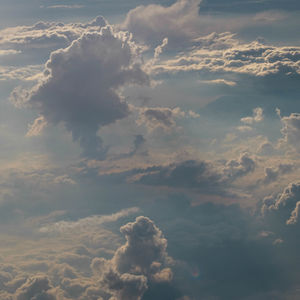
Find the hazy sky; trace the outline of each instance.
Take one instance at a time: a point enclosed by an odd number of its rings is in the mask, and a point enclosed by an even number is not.
[[[149,1],[93,0],[0,0],[0,298],[4,300],[203,300],[291,300],[300,298],[299,244],[300,226],[300,100],[300,51],[299,30],[300,2],[295,0],[160,0]]]

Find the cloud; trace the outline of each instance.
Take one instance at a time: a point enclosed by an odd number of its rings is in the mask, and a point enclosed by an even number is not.
[[[295,224],[298,223],[300,211],[300,202],[299,200],[296,204],[296,205],[295,209],[291,212],[291,216],[290,217],[287,221],[287,225]]]
[[[166,250],[167,246],[167,240],[163,237],[162,233],[149,218],[143,217],[138,217],[135,222],[129,223],[121,227],[120,230],[126,237],[126,244],[117,250],[113,258],[113,262],[117,270],[121,273],[130,273],[136,270],[142,274],[148,274],[149,271],[153,262],[162,261],[167,258]]]
[[[300,47],[285,46],[283,47],[269,45],[256,41],[248,43],[242,42],[235,38],[233,34],[227,32],[220,34],[214,33],[202,38],[198,46],[197,44],[191,49],[179,54],[174,58],[162,61],[152,67],[152,71],[156,74],[162,74],[164,73],[173,74],[181,72],[196,72],[206,80],[208,77],[214,80],[222,76],[224,80],[232,81],[236,82],[235,88],[239,88],[258,89],[262,92],[266,92],[275,94],[289,89],[289,93],[297,93],[300,70],[299,58],[300,56]]]
[[[80,219],[77,221],[60,221],[53,224],[49,224],[42,227],[38,230],[42,233],[65,233],[80,232],[85,229],[97,226],[96,227],[104,223],[110,222],[114,222],[120,218],[127,216],[134,213],[138,213],[139,209],[135,207],[133,208],[125,209],[117,213],[113,214],[109,216],[92,216],[85,218]]]
[[[290,225],[292,224],[296,224],[298,219],[298,214],[300,191],[300,185],[299,181],[294,183],[290,183],[287,187],[284,188],[283,192],[278,194],[278,195],[266,197],[262,203],[261,210],[263,214],[271,224],[275,224],[275,226],[280,227],[285,227],[286,224]]]
[[[139,134],[137,135],[135,135],[134,138],[132,150],[126,153],[119,154],[115,156],[113,156],[113,159],[121,159],[130,158],[134,156],[135,155],[147,156],[148,155],[148,151],[147,151],[145,146],[146,142],[146,140],[143,135]]]
[[[135,38],[148,44],[156,44],[162,41],[166,38],[168,39],[168,43],[171,47],[176,46],[180,46],[188,40],[193,39],[196,35],[196,25],[198,22],[198,16],[199,5],[201,1],[197,0],[179,0],[170,6],[155,5],[153,4],[145,6],[139,6],[132,10],[128,13],[124,22],[120,26],[121,28],[132,32]]]
[[[1,66],[0,69],[0,81],[18,80],[19,81],[33,81],[38,80],[41,76],[42,78],[42,73],[43,67],[40,65],[28,65],[24,67],[6,66]]]
[[[299,152],[300,150],[300,114],[296,113],[293,113],[289,115],[291,116],[286,116],[282,117],[280,116],[283,127],[282,126],[281,132],[283,136],[283,138],[279,141],[281,145],[283,145],[292,146],[295,150]]]
[[[236,86],[236,82],[223,79],[215,79],[211,80],[199,80],[200,83],[216,85],[221,85],[232,86],[230,87]]]
[[[66,9],[79,9],[85,7],[82,5],[54,5],[50,6],[47,6],[47,8],[54,9],[61,9],[59,8]]]
[[[41,134],[43,130],[47,125],[47,123],[44,117],[42,115],[34,120],[33,124],[30,125],[26,134],[27,137],[37,136],[41,135]]]
[[[263,113],[263,109],[259,107],[258,107],[253,110],[253,116],[251,117],[245,117],[241,119],[241,122],[247,124],[251,124],[261,122],[264,118]]]
[[[290,173],[295,169],[295,165],[293,164],[280,164],[276,167],[269,167],[265,168],[265,174],[264,178],[258,181],[258,184],[269,184],[276,181],[279,177],[280,176]]]
[[[180,162],[176,162],[168,165],[154,166],[147,169],[133,170],[131,177],[127,180],[131,182],[147,185],[156,186],[164,186],[174,188],[180,188],[197,191],[205,194],[224,195],[234,181],[254,171],[256,164],[254,160],[246,153],[243,153],[239,159],[226,161],[224,165],[219,165],[215,163],[204,161],[189,160]]]
[[[150,219],[144,216],[136,217],[135,222],[128,223],[120,228],[121,233],[125,234],[126,242],[124,245],[117,249],[113,257],[110,261],[101,260],[97,259],[93,261],[92,265],[98,270],[103,272],[101,281],[113,295],[117,299],[123,300],[135,299],[139,300],[151,284],[151,282],[168,282],[172,280],[172,272],[170,268],[161,269],[162,265],[166,263],[169,258],[166,251],[167,245],[167,240],[163,237],[162,233]]]
[[[37,300],[41,299],[48,300],[55,300],[56,298],[50,291],[52,287],[50,285],[49,279],[45,276],[39,276],[31,278],[30,278],[16,291],[15,298],[18,300],[29,300],[27,299]]]
[[[163,39],[162,44],[156,47],[155,50],[154,55],[154,59],[157,60],[163,51],[163,49],[167,46],[168,42],[168,38],[164,38],[166,39]]]
[[[102,284],[107,287],[110,292],[112,292],[113,296],[110,300],[133,300],[131,299],[141,300],[144,293],[148,289],[147,282],[147,278],[142,275],[135,275],[126,273],[122,275],[111,270],[106,273],[102,281]]]
[[[7,28],[0,30],[1,37],[0,44],[0,48],[3,53],[8,53],[12,51],[16,53],[24,53],[37,55],[39,53],[32,50],[46,51],[46,53],[52,50],[66,47],[74,40],[78,39],[84,32],[98,32],[101,27],[105,27],[107,25],[107,21],[101,16],[99,16],[91,22],[86,24],[74,23],[69,24],[50,22],[45,22],[41,21],[31,26],[20,26]]]
[[[0,57],[2,56],[13,55],[18,54],[21,52],[16,50],[10,49],[6,50],[0,50]]]
[[[173,108],[173,109],[165,107],[142,107],[140,108],[135,108],[139,112],[139,117],[136,122],[139,125],[145,125],[150,132],[158,129],[160,130],[169,131],[176,128],[176,119],[181,119],[187,117],[194,118],[198,118],[199,116],[198,114],[192,111],[184,112],[178,107]]]
[[[258,153],[258,154],[263,155],[271,155],[275,153],[275,150],[273,145],[269,141],[265,141],[259,146]]]
[[[74,141],[78,141],[82,148],[84,156],[101,159],[105,157],[106,149],[102,144],[101,138],[96,134],[100,127],[113,123],[117,120],[127,117],[130,111],[128,106],[120,94],[119,89],[127,84],[149,84],[148,75],[142,70],[138,60],[137,47],[125,33],[114,33],[111,27],[107,26],[103,28],[98,32],[84,34],[67,48],[58,50],[52,53],[46,65],[44,79],[24,95],[17,94],[13,97],[22,102],[38,112],[40,116],[49,124],[57,124],[62,123],[71,134]]]

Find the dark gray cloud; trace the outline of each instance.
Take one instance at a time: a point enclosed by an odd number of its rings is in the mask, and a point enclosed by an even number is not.
[[[160,262],[167,258],[166,247],[167,249],[167,240],[163,237],[162,233],[149,218],[143,217],[138,217],[135,222],[126,224],[119,229],[125,236],[127,241],[125,245],[117,250],[114,256],[113,261],[117,270],[121,273],[129,273],[137,270],[143,274],[148,274],[149,271],[153,262]]]
[[[18,300],[29,300],[27,299],[36,300],[54,300],[57,298],[48,290],[51,290],[51,288],[49,280],[46,276],[41,276],[37,277],[34,277],[29,279],[16,291],[15,298]]]
[[[103,285],[107,287],[109,291],[113,293],[113,299],[118,300],[129,300],[133,299],[140,300],[147,289],[148,288],[147,283],[147,278],[142,275],[135,275],[126,273],[121,275],[117,272],[111,270],[106,273],[102,281]]]
[[[101,282],[110,294],[111,293],[117,300],[142,299],[143,294],[157,282],[171,282],[173,274],[170,268],[162,268],[170,259],[167,254],[166,250],[167,246],[167,240],[163,237],[162,233],[154,223],[147,217],[140,216],[136,218],[135,222],[131,222],[121,227],[120,230],[126,237],[126,243],[117,249],[111,260],[107,260],[100,258],[95,258],[92,263],[92,267],[95,273],[102,277]]]
[[[119,94],[118,89],[126,84],[145,84],[149,82],[148,75],[142,70],[137,58],[136,47],[129,39],[128,35],[120,33],[114,34],[112,28],[108,26],[101,29],[100,33],[86,33],[65,49],[58,50],[52,53],[46,65],[44,80],[32,88],[25,97],[24,103],[37,111],[45,120],[49,124],[56,124],[63,123],[66,129],[71,132],[74,141],[78,141],[83,149],[83,155],[89,157],[104,158],[106,150],[97,132],[100,127],[114,122],[129,115],[129,107]]]
[[[191,160],[175,163],[164,166],[158,166],[142,170],[133,170],[133,175],[135,172],[137,176],[133,176],[131,180],[136,183],[155,186],[165,186],[175,188],[182,188],[195,190],[202,193],[213,194],[226,194],[226,191],[234,181],[254,171],[256,164],[254,160],[247,154],[242,154],[239,159],[227,161],[224,165],[218,165],[210,162]]]

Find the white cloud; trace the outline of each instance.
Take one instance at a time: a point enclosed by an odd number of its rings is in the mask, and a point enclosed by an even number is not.
[[[245,117],[241,119],[241,122],[247,124],[252,125],[253,123],[257,123],[263,121],[264,118],[263,113],[263,109],[259,107],[258,107],[253,110],[253,116],[251,117]]]
[[[139,6],[132,10],[128,13],[124,22],[120,26],[121,28],[132,32],[135,38],[146,43],[156,44],[166,38],[168,39],[170,46],[182,46],[183,43],[196,37],[196,31],[199,14],[198,16],[199,5],[201,1],[197,0],[179,0],[170,6],[155,5],[153,4],[146,6]]]
[[[123,217],[133,214],[138,213],[139,209],[135,207],[133,208],[125,209],[117,213],[111,215],[105,216],[91,216],[86,218],[80,219],[77,221],[61,221],[51,224],[45,225],[38,230],[42,233],[62,233],[60,234],[78,232],[89,230],[89,228],[100,226],[101,224],[109,222],[113,222]]]

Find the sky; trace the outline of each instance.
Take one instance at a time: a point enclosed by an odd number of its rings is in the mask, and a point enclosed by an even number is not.
[[[0,0],[0,298],[4,300],[158,300],[292,300],[300,298],[300,177],[300,49],[299,30],[300,2],[295,0],[155,0],[151,1],[91,0]]]

